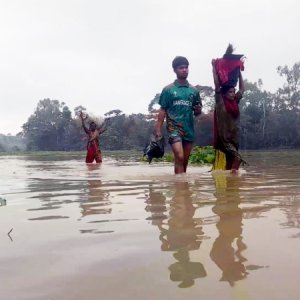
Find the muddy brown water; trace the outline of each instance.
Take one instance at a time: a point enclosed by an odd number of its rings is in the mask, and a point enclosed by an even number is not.
[[[186,175],[174,176],[172,164],[156,163],[151,165],[106,157],[102,165],[84,165],[82,156],[0,156],[0,197],[7,201],[0,208],[0,300],[64,299],[68,300],[87,299],[156,299],[246,299],[265,300],[300,299],[300,151],[276,151],[270,152],[249,152],[245,154],[250,166],[242,169],[237,176],[224,172],[210,173],[210,166],[190,166]]]

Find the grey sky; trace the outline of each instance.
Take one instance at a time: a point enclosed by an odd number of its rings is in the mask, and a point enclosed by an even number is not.
[[[190,72],[189,81],[193,84],[212,85],[211,66],[211,59],[222,55],[228,43],[232,42],[236,48],[236,52],[247,55],[246,68],[243,76],[251,81],[262,79],[266,90],[274,91],[283,84],[276,72],[277,65],[291,65],[300,60],[299,18],[300,4],[299,0],[227,0],[180,0],[111,0],[107,1],[77,0],[0,0],[0,36],[1,40],[0,55],[1,63],[0,82],[1,114],[0,133],[16,133],[21,131],[21,126],[33,112],[39,100],[49,98],[65,102],[72,111],[78,105],[82,105],[95,114],[102,115],[109,110],[118,108],[126,113],[139,112],[145,113],[149,102],[165,85],[173,81],[174,77],[171,67],[171,61],[177,55],[184,55],[190,60]]]

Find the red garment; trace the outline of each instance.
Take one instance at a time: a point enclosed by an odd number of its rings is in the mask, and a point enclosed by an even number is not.
[[[223,59],[225,58],[220,59],[216,59],[215,65],[217,74],[218,74],[219,79],[220,83],[221,86],[226,85],[236,86],[238,79],[240,70],[243,71],[244,69],[244,62],[240,60],[239,56],[238,55],[237,59]]]
[[[240,114],[239,105],[238,106],[239,101],[237,95],[235,95],[235,99],[233,100],[229,100],[223,97],[222,95],[222,99],[227,112],[235,119],[239,117]],[[219,144],[218,135],[218,122],[216,114],[216,109],[214,112],[214,124],[213,128],[214,138],[214,148],[219,149],[218,144]]]
[[[237,97],[236,99],[236,96],[234,100],[231,100],[224,98],[223,99],[224,104],[227,112],[235,119],[239,117],[240,113]]]
[[[88,143],[87,150],[86,159],[86,163],[93,163],[93,162],[95,159],[96,163],[101,163],[102,161],[102,156],[101,151],[97,142],[95,140],[93,141]]]
[[[214,110],[214,114],[213,127],[213,145],[215,149],[218,149],[218,128],[217,121],[216,110]]]

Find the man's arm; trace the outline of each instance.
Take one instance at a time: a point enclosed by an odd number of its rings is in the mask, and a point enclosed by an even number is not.
[[[243,78],[241,73],[240,71],[239,78],[239,89],[237,93],[236,94],[236,98],[238,103],[239,103],[243,96],[244,90],[244,83]]]
[[[202,110],[202,99],[201,101],[199,90],[197,93],[195,104],[193,107],[194,115],[197,116],[201,114]]]
[[[99,135],[100,134],[104,133],[107,129],[107,124],[110,119],[111,118],[106,118],[102,125],[98,128]]]
[[[162,108],[160,108],[159,111],[156,124],[155,127],[154,133],[155,133],[156,138],[158,138],[162,137],[162,134],[161,129],[164,122],[165,117],[166,113],[166,111]]]
[[[89,129],[86,127],[83,116],[83,114],[81,111],[80,116],[80,117],[82,121],[82,126],[86,134],[90,133],[89,132]]]
[[[214,82],[215,88],[215,92],[218,93],[220,92],[220,87],[221,87],[218,76],[216,70],[215,64],[216,60],[214,59],[212,59],[213,75]]]
[[[97,129],[99,133],[100,134],[101,134],[105,131],[107,130],[107,125],[105,120],[102,125],[97,128]]]
[[[239,78],[239,91],[241,94],[242,96],[244,92],[244,83],[242,75],[242,74],[240,71]]]

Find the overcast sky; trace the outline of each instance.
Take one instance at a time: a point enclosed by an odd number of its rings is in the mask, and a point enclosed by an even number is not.
[[[274,91],[283,84],[276,71],[277,65],[292,65],[300,60],[299,14],[300,8],[300,0],[206,0],[20,0],[0,0],[0,60],[0,92],[1,110],[0,133],[16,134],[34,111],[39,100],[46,98],[64,101],[72,111],[77,105],[83,105],[91,112],[101,115],[110,110],[118,108],[127,113],[145,113],[150,100],[175,78],[170,63],[176,55],[186,56],[190,62],[190,72],[189,81],[193,84],[212,85],[211,59],[222,56],[229,42],[233,43],[237,53],[243,53],[247,57],[244,77],[253,82],[262,79],[266,90]]]

